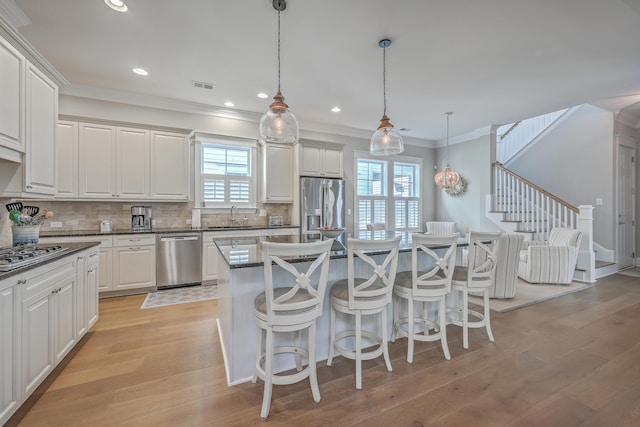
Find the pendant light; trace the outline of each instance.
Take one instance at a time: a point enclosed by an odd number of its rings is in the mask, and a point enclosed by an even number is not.
[[[288,106],[284,101],[284,97],[281,92],[280,81],[280,15],[286,8],[286,0],[272,0],[273,7],[278,13],[278,88],[273,103],[269,106],[269,110],[263,115],[260,121],[259,130],[260,138],[268,143],[294,144],[298,142],[299,136],[299,130],[298,123],[294,115],[289,111]]]
[[[390,46],[391,42],[388,38],[379,41],[379,45],[383,50],[383,94],[384,104],[383,115],[380,121],[380,124],[371,139],[370,146],[370,154],[375,155],[392,155],[404,152],[402,136],[394,128],[386,114],[386,48]]]
[[[449,124],[450,116],[454,113],[450,112],[445,113],[447,119],[446,138],[446,165],[444,170],[437,173],[434,178],[435,183],[442,189],[449,189],[454,187],[460,180],[460,175],[456,171],[451,169],[448,162],[449,152]]]

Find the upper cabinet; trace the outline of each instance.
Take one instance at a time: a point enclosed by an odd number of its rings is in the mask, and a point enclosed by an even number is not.
[[[43,69],[28,60],[24,52],[20,50],[23,46],[11,43],[0,36],[0,159],[4,159],[0,164],[0,197],[28,197],[33,198],[54,196],[55,192],[55,140],[58,109],[58,83],[54,82],[50,76],[55,76],[55,70],[45,67],[50,74],[46,74]]]
[[[317,144],[302,144],[300,148],[300,175],[307,176],[332,177],[341,178],[343,174],[343,155],[342,148]]]
[[[24,186],[26,192],[53,196],[55,192],[55,140],[58,111],[58,87],[40,71],[31,64],[27,64],[26,93],[26,113],[25,118],[26,132],[25,136],[26,142],[26,154],[24,158]]]
[[[0,38],[0,80],[0,97],[2,100],[0,103],[0,147],[4,147],[21,152],[25,152],[24,141],[21,136],[22,128],[22,122],[23,116],[19,113],[23,110],[25,85],[24,82],[24,75],[25,58],[14,48],[6,41]]]
[[[59,200],[64,198],[125,200],[189,201],[189,147],[186,135],[129,127],[119,127],[101,124],[59,121],[57,133],[59,141],[56,158],[58,168],[57,179],[58,186],[56,196]]]
[[[150,161],[150,185],[151,197],[155,200],[189,200],[190,191],[190,168],[189,143],[188,138],[184,135],[159,131],[151,131]]]
[[[294,197],[294,153],[295,151],[294,146],[270,143],[266,143],[261,146],[262,170],[261,183],[262,187],[263,203],[293,203]]]

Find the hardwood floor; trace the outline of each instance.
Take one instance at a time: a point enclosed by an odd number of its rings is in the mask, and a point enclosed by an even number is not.
[[[491,314],[495,343],[489,343],[484,330],[470,330],[470,349],[462,350],[460,328],[448,326],[451,361],[445,361],[438,343],[417,343],[413,364],[406,363],[406,338],[390,346],[394,372],[387,372],[382,359],[363,363],[363,390],[355,391],[353,362],[339,357],[332,368],[319,364],[321,403],[313,403],[308,381],[289,386],[275,386],[269,421],[262,421],[259,415],[263,388],[261,383],[227,387],[216,323],[216,300],[140,310],[144,295],[100,300],[100,319],[83,344],[7,425],[12,426],[202,426],[261,425],[304,426],[328,425],[345,426],[635,426],[640,425],[640,278],[616,275],[601,279],[591,288],[511,312]]]

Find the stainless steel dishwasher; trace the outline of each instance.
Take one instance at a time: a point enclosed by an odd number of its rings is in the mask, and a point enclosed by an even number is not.
[[[158,233],[156,243],[156,282],[157,288],[162,288],[192,285],[201,283],[202,275],[201,260],[201,232],[193,233]]]

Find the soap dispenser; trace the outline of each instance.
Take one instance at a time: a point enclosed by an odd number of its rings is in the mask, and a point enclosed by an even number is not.
[[[245,215],[242,220],[242,224],[243,226],[247,226],[249,225],[249,221],[246,215]]]

